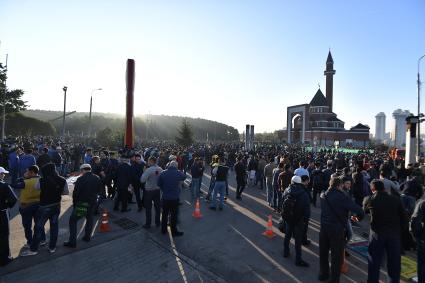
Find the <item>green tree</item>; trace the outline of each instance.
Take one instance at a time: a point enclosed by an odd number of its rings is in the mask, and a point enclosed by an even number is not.
[[[178,135],[179,136],[175,137],[177,143],[183,146],[188,146],[192,145],[194,141],[193,134],[190,124],[188,123],[186,119],[183,119],[181,125],[178,130]]]
[[[111,148],[118,147],[122,146],[123,142],[123,132],[121,131],[115,131],[111,130],[108,126],[102,130],[98,132],[97,133],[96,142],[103,146]]]
[[[6,87],[7,74],[7,70],[0,62],[0,108],[1,110],[5,104],[6,106],[6,114],[15,113],[25,110],[28,107],[27,102],[22,99],[24,92],[23,90],[19,89],[12,90],[8,90]]]

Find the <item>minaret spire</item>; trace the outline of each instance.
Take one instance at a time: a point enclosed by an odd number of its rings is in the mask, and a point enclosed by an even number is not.
[[[334,62],[331,53],[330,49],[328,55],[326,62],[326,71],[325,69],[324,74],[326,77],[326,99],[328,103],[330,113],[331,112],[333,111],[333,77],[335,73],[335,71],[333,67]]]

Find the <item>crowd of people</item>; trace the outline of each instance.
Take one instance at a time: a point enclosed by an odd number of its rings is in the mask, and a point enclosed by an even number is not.
[[[155,224],[165,234],[169,224],[173,237],[182,236],[183,232],[177,229],[180,193],[186,179],[190,180],[190,187],[192,204],[203,195],[201,188],[205,172],[211,176],[205,198],[211,210],[223,210],[229,194],[229,177],[234,173],[237,185],[235,199],[241,202],[246,187],[265,190],[267,203],[281,218],[280,229],[284,232],[283,257],[290,257],[289,243],[293,237],[295,244],[295,265],[309,268],[309,263],[302,258],[302,245],[309,246],[308,229],[312,206],[321,208],[319,243],[320,270],[319,281],[339,282],[345,247],[353,234],[353,227],[370,213],[370,226],[368,255],[368,282],[378,282],[382,260],[386,254],[388,273],[391,282],[400,282],[401,255],[407,251],[416,249],[419,282],[425,282],[425,202],[423,198],[425,167],[418,164],[406,164],[401,160],[393,160],[387,152],[363,151],[356,153],[345,153],[334,150],[323,150],[311,153],[301,146],[281,145],[256,146],[254,150],[246,151],[240,143],[207,145],[199,144],[187,148],[171,144],[147,144],[139,148],[112,152],[105,148],[92,149],[80,144],[65,145],[41,139],[17,143],[3,150],[0,171],[0,239],[0,265],[11,262],[8,239],[8,210],[18,202],[15,192],[19,192],[19,208],[27,242],[21,256],[36,255],[40,246],[47,245],[44,227],[48,219],[50,223],[49,252],[55,253],[58,234],[61,195],[69,194],[66,178],[78,171],[79,176],[74,184],[72,213],[69,219],[69,240],[63,245],[74,249],[77,244],[77,221],[86,218],[84,241],[90,241],[93,228],[93,215],[98,214],[103,201],[109,198],[113,200],[115,211],[127,212],[131,209],[128,205],[134,198],[139,212],[145,208],[146,218],[144,228],[151,229],[153,207]]]

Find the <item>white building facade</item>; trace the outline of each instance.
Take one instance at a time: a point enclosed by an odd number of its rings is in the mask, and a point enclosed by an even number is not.
[[[380,142],[383,142],[385,139],[386,121],[386,117],[385,113],[381,112],[375,116],[376,120],[375,129],[375,139]]]

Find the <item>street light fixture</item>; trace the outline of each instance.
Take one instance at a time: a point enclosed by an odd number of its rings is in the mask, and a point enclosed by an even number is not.
[[[64,95],[64,108],[63,113],[62,130],[62,137],[65,142],[65,124],[66,108],[66,100],[67,86],[65,86],[63,87]]]
[[[95,91],[99,91],[103,89],[101,88],[96,88],[98,89],[93,89],[91,92],[90,103],[89,120],[89,126],[88,133],[88,137],[91,137],[92,125],[92,96]]]
[[[420,108],[420,88],[421,84],[420,77],[420,64],[421,60],[425,57],[425,54],[418,59],[417,68],[418,69],[417,74],[417,94],[418,106],[417,104],[418,110],[418,117],[421,117]],[[420,123],[419,121],[417,128],[418,126],[417,133],[417,161],[419,162],[421,154],[420,149],[421,140],[420,131]]]

